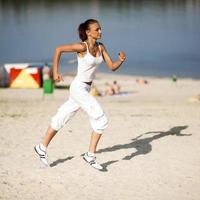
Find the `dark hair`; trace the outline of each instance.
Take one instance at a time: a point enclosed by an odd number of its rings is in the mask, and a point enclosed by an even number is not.
[[[87,20],[83,23],[80,24],[78,28],[78,31],[80,39],[83,41],[87,40],[87,37],[86,30],[90,30],[89,29],[90,24],[97,23],[98,23],[98,21],[94,19],[89,19]]]

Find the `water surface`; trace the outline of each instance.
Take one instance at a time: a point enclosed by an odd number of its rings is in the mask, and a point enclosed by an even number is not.
[[[200,78],[200,28],[199,24],[200,18],[200,0],[150,0],[152,1],[144,0],[136,1],[121,0],[99,1],[101,0],[88,1],[40,0],[23,0],[19,1],[9,0],[0,0],[0,64],[15,62],[52,62],[53,55],[55,47],[59,45],[78,41],[77,28],[80,23],[89,18],[94,18],[99,20],[101,24],[103,33],[101,41],[105,44],[110,55],[113,59],[117,59],[117,54],[121,49],[127,53],[127,60],[117,73],[154,76],[170,76],[174,74],[180,77],[185,77]],[[76,54],[66,54],[61,57],[61,62],[60,67],[62,72],[70,72],[76,70],[76,64],[69,64],[68,61],[76,58]],[[108,71],[105,65],[101,65],[100,71]]]

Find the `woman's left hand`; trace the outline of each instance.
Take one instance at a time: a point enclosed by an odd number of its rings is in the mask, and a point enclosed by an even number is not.
[[[119,54],[119,60],[123,62],[125,61],[126,57],[125,53],[121,51],[122,52],[119,52],[118,56]]]

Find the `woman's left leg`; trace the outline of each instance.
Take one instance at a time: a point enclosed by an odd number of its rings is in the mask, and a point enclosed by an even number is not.
[[[99,141],[104,130],[107,126],[108,122],[107,117],[106,117],[104,112],[100,105],[94,97],[88,93],[88,91],[83,89],[78,92],[77,92],[71,96],[81,108],[85,111],[86,111],[90,118],[90,123],[93,130],[91,136],[89,148],[89,152],[94,153],[96,152],[96,149]]]
[[[97,152],[96,151],[97,146],[102,134],[96,133],[94,130],[91,135],[90,143],[89,148],[89,152],[93,153]]]
[[[81,85],[78,89],[80,89],[76,91],[76,88],[74,88],[74,91],[71,96],[81,108],[85,111],[86,111],[90,118],[90,121],[93,131],[91,135],[90,143],[88,152],[85,153],[83,157],[86,162],[87,162],[93,167],[97,169],[102,170],[103,168],[97,161],[95,155],[96,149],[99,141],[104,130],[107,126],[108,122],[107,118],[105,115],[103,110],[97,101],[93,96],[89,94],[89,88]]]

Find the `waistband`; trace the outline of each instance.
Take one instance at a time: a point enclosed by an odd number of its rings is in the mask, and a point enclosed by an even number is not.
[[[90,82],[82,82],[85,83],[90,86],[92,85],[92,81]]]
[[[72,84],[76,84],[81,85],[84,87],[91,88],[92,81],[90,82],[84,82],[80,80],[75,78],[72,82]]]

